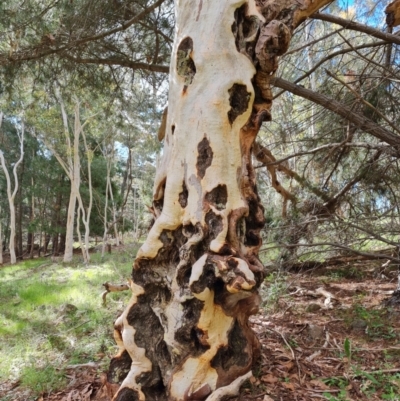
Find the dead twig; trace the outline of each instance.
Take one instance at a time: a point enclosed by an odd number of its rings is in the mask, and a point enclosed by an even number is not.
[[[286,345],[290,350],[292,355],[292,357],[295,362],[297,366],[298,370],[299,383],[302,384],[303,381],[301,375],[301,370],[300,365],[296,357],[293,349],[288,342],[283,334],[271,328],[265,327],[265,329],[269,330],[277,334],[282,338]]]
[[[130,288],[128,284],[119,284],[115,285],[107,282],[102,284],[105,289],[106,289],[102,294],[103,306],[106,306],[106,297],[108,293],[113,292],[117,292],[129,290]]]

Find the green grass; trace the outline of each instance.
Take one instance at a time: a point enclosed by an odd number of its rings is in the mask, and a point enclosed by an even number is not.
[[[122,311],[130,296],[129,292],[112,293],[108,295],[107,307],[102,307],[101,294],[103,290],[102,283],[108,281],[117,283],[124,282],[130,274],[133,257],[137,250],[135,246],[123,253],[106,254],[103,263],[99,254],[92,254],[91,264],[87,267],[80,263],[81,258],[77,256],[72,264],[54,264],[47,258],[23,261],[17,265],[0,268],[0,369],[0,382],[20,379],[22,385],[32,390],[34,394],[53,391],[64,384],[63,366],[99,360],[105,356],[111,357],[116,350],[112,335],[114,321],[118,312]]]

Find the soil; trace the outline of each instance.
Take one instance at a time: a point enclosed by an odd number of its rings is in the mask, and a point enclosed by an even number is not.
[[[397,287],[397,271],[381,271],[382,261],[362,261],[340,267],[333,266],[306,272],[286,275],[284,280],[285,284],[276,297],[276,301],[251,319],[251,326],[258,335],[262,346],[262,354],[259,363],[253,370],[254,377],[242,387],[240,394],[231,400],[248,401],[307,401],[323,399],[332,401],[349,400],[400,400],[400,314],[397,306],[388,305],[384,302]],[[110,401],[107,386],[103,385],[105,375],[94,367],[73,367],[67,370],[68,387],[57,393],[43,395],[36,400],[43,401]],[[0,383],[0,399],[19,401],[31,399],[28,392],[20,388],[19,383]]]

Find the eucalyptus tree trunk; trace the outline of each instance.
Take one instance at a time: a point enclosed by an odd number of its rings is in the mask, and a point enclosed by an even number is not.
[[[293,29],[329,0],[274,0],[267,1],[245,0],[176,0],[176,31],[170,71],[170,90],[162,159],[158,165],[153,194],[153,209],[155,221],[134,263],[131,283],[132,297],[126,309],[116,321],[114,335],[120,351],[111,362],[108,379],[112,384],[123,382],[113,400],[119,401],[154,400],[218,400],[235,393],[243,380],[249,377],[252,366],[259,354],[259,342],[247,323],[249,316],[258,312],[259,303],[258,288],[264,277],[264,268],[257,256],[261,244],[260,231],[264,225],[264,211],[257,194],[252,158],[253,143],[263,121],[269,121],[272,99],[270,80],[278,66],[278,57],[287,50]]]
[[[75,128],[74,130],[75,134],[79,139],[79,134],[82,136],[84,144],[85,151],[87,158],[88,179],[89,199],[89,204],[86,209],[83,204],[82,198],[78,186],[77,191],[77,196],[79,207],[78,211],[77,224],[77,228],[79,241],[83,255],[84,261],[87,265],[90,261],[89,243],[90,227],[90,218],[93,202],[93,191],[92,184],[91,165],[93,157],[93,152],[89,149],[87,144],[86,135],[84,131],[80,121],[79,103],[77,100],[75,107]],[[84,225],[85,229],[84,242],[84,246],[82,246],[81,238],[79,228],[79,221],[81,212],[82,214],[82,221]],[[78,183],[73,183],[76,185]]]
[[[17,171],[18,167],[21,163],[23,159],[24,155],[24,125],[22,122],[21,132],[18,132],[18,134],[20,145],[20,156],[18,160],[13,167],[14,185],[14,189],[12,189],[12,185],[10,175],[7,168],[3,152],[0,149],[0,163],[3,170],[6,178],[7,192],[7,196],[9,205],[10,213],[10,238],[9,242],[10,258],[10,264],[16,264],[15,242],[16,230],[16,219],[15,198],[18,191],[19,185]],[[3,116],[4,114],[0,113],[0,128]]]

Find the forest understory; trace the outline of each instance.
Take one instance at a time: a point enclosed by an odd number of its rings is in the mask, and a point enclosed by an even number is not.
[[[287,400],[306,401],[323,399],[332,401],[359,400],[400,400],[400,317],[398,307],[388,306],[384,303],[396,287],[397,273],[395,267],[382,267],[383,261],[356,259],[351,262],[295,273],[270,272],[261,291],[263,303],[259,313],[251,318],[251,324],[262,345],[262,354],[258,365],[253,368],[253,377],[242,386],[240,394],[231,400],[251,401],[283,401]],[[104,347],[104,337],[95,323],[87,331],[82,324],[82,334],[89,337],[95,352],[87,354],[77,363],[68,362],[68,356],[72,351],[66,340],[63,346],[56,343],[55,348],[65,354],[64,361],[56,369],[61,380],[49,391],[27,387],[27,380],[1,378],[0,401],[86,401],[90,400],[107,401],[111,399],[105,380],[106,364],[115,351],[112,346]],[[85,279],[90,283],[88,293],[95,297],[92,309],[98,308],[103,315],[117,314],[121,309],[129,292],[108,294],[106,308],[101,308],[101,284]],[[103,267],[104,278],[117,283],[125,273],[118,266],[118,261],[129,270],[129,252],[121,250],[108,257],[115,261],[116,270],[107,273],[102,265],[86,267],[75,265],[73,274],[85,274],[91,278],[90,268]],[[44,282],[52,275],[61,279],[67,267],[49,262],[32,269],[30,274],[25,270],[24,284],[29,287],[29,281],[39,277]],[[42,325],[54,326],[54,319],[45,300],[37,306],[43,313]],[[75,319],[71,324],[74,331],[81,324]],[[1,296],[3,305],[10,301],[5,294]],[[86,312],[77,304],[78,312],[72,311],[75,315]],[[65,304],[61,304],[60,309],[65,310]],[[14,298],[15,303],[15,294],[7,294]],[[56,336],[53,332],[53,344]]]

